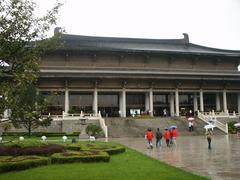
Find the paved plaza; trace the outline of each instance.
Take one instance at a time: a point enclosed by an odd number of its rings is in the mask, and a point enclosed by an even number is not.
[[[219,135],[220,136],[215,136],[213,140],[212,149],[208,151],[207,144],[207,139],[203,136],[185,136],[177,138],[177,147],[167,147],[164,140],[161,148],[147,149],[146,142],[144,138],[125,138],[111,139],[111,140],[125,145],[138,151],[148,155],[161,161],[163,161],[171,165],[193,172],[193,173],[209,177],[216,180],[227,179],[240,179],[240,138],[235,136],[231,136]]]

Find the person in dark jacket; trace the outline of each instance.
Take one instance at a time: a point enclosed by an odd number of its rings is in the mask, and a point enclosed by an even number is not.
[[[160,147],[162,144],[162,133],[159,128],[157,128],[156,137],[156,147]]]

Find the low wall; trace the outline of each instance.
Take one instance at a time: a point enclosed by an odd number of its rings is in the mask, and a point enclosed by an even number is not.
[[[39,127],[33,130],[33,132],[53,132],[57,133],[60,132],[64,132],[68,134],[70,134],[74,132],[81,132],[82,129],[89,124],[99,124],[98,120],[86,120],[86,123],[84,124],[78,120],[58,120],[56,121],[52,121],[50,126],[46,127]],[[26,132],[28,131],[24,128],[16,128],[12,127],[8,132]],[[4,130],[0,128],[0,136],[3,131]]]

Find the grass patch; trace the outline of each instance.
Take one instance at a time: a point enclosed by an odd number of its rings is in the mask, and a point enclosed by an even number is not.
[[[28,179],[30,178],[36,180],[56,180],[54,179],[63,180],[67,179],[70,180],[74,180],[79,179],[84,180],[88,180],[92,179],[97,180],[146,180],[156,180],[160,179],[163,180],[168,179],[177,180],[195,180],[206,179],[206,178],[198,176],[160,162],[159,161],[148,157],[128,148],[125,153],[119,154],[111,157],[110,163],[85,163],[75,163],[71,164],[55,165],[45,166],[37,168],[24,171],[0,174],[0,179],[9,180],[19,180]]]

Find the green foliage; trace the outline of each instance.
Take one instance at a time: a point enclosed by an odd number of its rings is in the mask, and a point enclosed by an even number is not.
[[[237,123],[236,121],[231,121],[233,122],[228,122],[228,129],[229,133],[234,134],[238,133],[237,132],[237,128],[233,125]]]
[[[72,136],[78,136],[80,132],[74,132],[70,134],[67,134],[63,132],[33,132],[32,131],[31,136],[36,137],[46,136],[47,137],[56,137],[69,136],[67,137]],[[29,134],[26,132],[3,132],[3,135],[1,136],[12,136],[18,138],[20,136],[25,136]]]
[[[77,152],[72,152],[58,153],[51,155],[52,163],[61,163],[59,164],[66,163],[83,162],[108,162],[110,161],[110,157],[106,152],[96,151],[81,151]]]
[[[101,127],[100,126],[93,124],[91,124],[87,126],[86,131],[87,134],[93,136],[98,136],[102,131]]]
[[[202,177],[172,166],[166,164],[159,161],[146,156],[138,152],[131,149],[127,149],[126,153],[120,154],[115,156],[111,156],[111,161],[108,163],[91,163],[86,164],[80,163],[69,164],[59,165],[53,165],[16,173],[4,173],[0,174],[0,179],[13,180],[22,179],[29,179],[29,177],[34,177],[34,180],[51,179],[66,180],[64,179],[72,180],[79,179],[110,180],[124,180],[122,179],[131,180],[149,180],[147,179],[156,180],[156,179],[163,180],[175,180],[173,179],[182,180],[202,180],[207,178]]]
[[[39,147],[48,145],[49,143],[43,141],[37,140],[39,141],[33,140],[28,140],[20,141],[18,140],[13,142],[9,142],[3,145],[7,146],[11,146],[24,148],[25,147]]]
[[[32,97],[32,93],[28,94],[36,83],[39,75],[39,62],[40,56],[44,53],[46,48],[49,48],[52,44],[54,47],[59,36],[58,33],[53,39],[42,40],[52,25],[56,23],[56,16],[61,5],[59,2],[50,10],[49,10],[45,16],[39,17],[35,16],[34,11],[37,5],[31,0],[0,0],[0,7],[0,59],[10,65],[7,67],[0,66],[0,95],[2,96],[0,106],[0,114],[6,109],[12,109],[12,119],[15,126],[23,124],[26,125],[30,133],[32,127],[36,125],[48,125],[50,119],[46,118],[41,123],[39,120],[39,112],[35,109],[33,110],[31,106],[35,107],[34,102],[36,98],[31,99]],[[18,110],[18,113],[13,111]],[[32,121],[29,124],[28,121]]]
[[[78,150],[91,151],[102,151],[106,152],[110,155],[119,154],[125,152],[125,148],[122,146],[114,144],[114,145],[107,143],[101,144],[103,143],[81,143],[83,142],[75,144],[70,144],[66,145],[66,148],[69,150],[80,151]]]
[[[43,97],[41,95],[37,94],[37,90],[35,86],[34,85],[30,85],[30,86],[24,88],[24,90],[20,90],[18,98],[15,98],[13,103],[11,107],[11,112],[12,110],[11,116],[9,117],[12,123],[15,127],[24,127],[28,130],[28,135],[31,136],[31,132],[38,127],[41,126],[48,127],[51,123],[52,119],[50,116],[42,117],[43,112],[45,111],[49,102],[45,101]]]
[[[0,172],[16,171],[21,170],[27,169],[44,165],[47,165],[51,163],[50,158],[37,156],[15,156],[17,157],[9,156],[1,156],[0,159]]]

